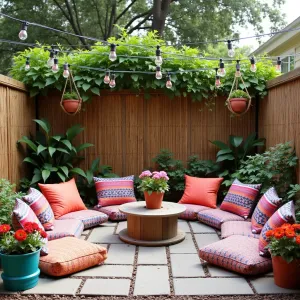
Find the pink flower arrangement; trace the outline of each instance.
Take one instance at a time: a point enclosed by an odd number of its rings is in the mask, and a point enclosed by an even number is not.
[[[142,172],[139,176],[140,180],[141,178],[141,183],[138,188],[142,191],[153,192],[153,191],[160,192],[164,193],[164,192],[169,190],[169,187],[167,181],[170,179],[165,171],[155,171],[151,173],[149,170],[147,170]]]

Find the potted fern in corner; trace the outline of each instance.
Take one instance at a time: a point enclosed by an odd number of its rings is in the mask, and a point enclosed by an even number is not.
[[[247,93],[241,90],[236,90],[232,92],[231,93],[229,97],[229,104],[233,112],[239,114],[243,113],[246,111],[250,97]]]

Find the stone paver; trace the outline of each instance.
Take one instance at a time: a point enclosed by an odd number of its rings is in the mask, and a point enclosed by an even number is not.
[[[252,290],[245,279],[241,278],[181,278],[175,278],[174,283],[175,295],[237,295],[246,295],[253,294]]]
[[[55,294],[64,295],[75,295],[76,292],[80,285],[82,281],[81,279],[65,278],[61,279],[53,278],[40,278],[37,286],[29,290],[22,292],[25,294],[41,294],[50,295],[54,293],[55,291]]]
[[[204,270],[203,269],[199,258],[197,254],[172,254],[170,255],[171,259],[171,266],[173,277],[198,277],[205,276]]]
[[[250,280],[258,294],[279,294],[284,293],[293,294],[300,293],[300,289],[296,290],[289,289],[285,289],[277,286],[274,282],[274,278],[272,277],[261,277],[256,279]]]
[[[116,234],[119,234],[120,231],[126,228],[127,228],[127,221],[121,221],[123,222],[119,222],[117,227]]]
[[[138,262],[138,264],[149,264],[153,265],[158,264],[167,264],[166,249],[165,247],[139,247]]]
[[[205,246],[218,241],[220,240],[217,234],[195,234],[195,238],[199,249]]]
[[[107,295],[122,296],[126,296],[129,294],[130,284],[131,281],[128,279],[87,279],[87,280],[83,286],[80,293],[82,295]]]
[[[192,229],[194,233],[215,233],[216,231],[211,227],[202,223],[194,221],[195,222],[190,222]]]
[[[187,222],[188,221],[182,220],[178,220],[178,228],[185,232],[190,232],[190,228]]]
[[[113,235],[114,229],[114,227],[96,227],[98,228],[94,228],[88,239],[89,242],[96,243],[104,243],[117,244],[121,244],[124,243],[120,240],[118,235],[114,234]]]
[[[103,227],[116,227],[118,223],[116,222],[108,221],[104,223],[103,223],[100,225],[98,226]]]
[[[113,265],[100,265],[102,266],[97,266],[77,273],[73,275],[75,276],[81,276],[100,277],[124,277],[131,278],[132,276],[133,270],[133,266]]]
[[[212,265],[208,264],[208,266],[207,264],[208,270],[212,277],[239,277],[241,276],[237,273],[231,272],[225,269]]]
[[[185,239],[181,242],[175,245],[170,246],[170,253],[197,253],[193,240],[191,234],[187,233],[185,236]]]
[[[166,295],[170,294],[168,267],[166,266],[137,266],[137,272],[134,290],[134,295]]]
[[[134,261],[135,250],[135,246],[126,244],[112,244],[109,249],[108,253],[108,257],[106,261],[105,260],[105,264],[125,264],[132,265]]]

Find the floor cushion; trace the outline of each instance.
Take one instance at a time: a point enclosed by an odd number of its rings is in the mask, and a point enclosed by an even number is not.
[[[127,218],[126,214],[123,213],[119,211],[119,209],[120,205],[113,205],[111,206],[100,207],[96,206],[95,205],[94,209],[103,213],[107,215],[108,215],[109,220],[115,221],[119,221],[126,220]]]
[[[107,251],[104,247],[94,244],[72,237],[67,237],[60,239],[49,242],[49,255],[45,257],[40,257],[39,267],[42,272],[48,275],[59,277],[60,276],[64,276],[98,265],[103,262],[104,262],[107,257]]]
[[[245,218],[246,220],[250,215],[251,211],[254,206],[262,184],[245,184],[240,182],[239,180],[235,179],[230,188],[220,207],[220,209],[225,211],[230,212]]]
[[[51,231],[47,232],[48,234],[48,241],[58,239],[65,237],[74,237],[78,238],[80,237],[82,233],[84,228],[84,224],[80,220],[74,219],[67,219],[65,220],[55,220],[54,225],[54,229]]]
[[[38,184],[43,194],[49,202],[52,209],[54,213],[55,219],[57,219],[62,216],[68,213],[76,211],[85,210],[87,209],[84,204],[81,198],[76,185],[74,178],[67,182],[63,182],[58,184]]]
[[[81,210],[83,211],[72,212],[62,216],[57,220],[75,219],[80,220],[82,223],[83,221],[84,229],[86,229],[97,226],[107,221],[109,217],[105,214],[98,211],[92,210]]]
[[[218,209],[214,209],[206,210],[202,211],[197,214],[197,219],[201,222],[221,230],[221,226],[224,222],[233,221],[244,221],[244,218],[235,214],[221,210],[217,208]]]
[[[197,213],[201,211],[213,209],[205,206],[204,206],[192,204],[181,204],[185,206],[186,210],[182,213],[179,216],[180,219],[191,220],[197,220]]]
[[[259,234],[256,234],[252,233],[251,226],[251,222],[245,221],[230,221],[223,223],[221,226],[221,236],[222,238],[226,238],[233,235],[237,235],[246,236],[258,239],[259,238]]]
[[[266,273],[272,270],[272,263],[271,259],[259,256],[258,246],[259,240],[257,239],[244,236],[231,236],[227,238],[216,242],[206,246],[199,249],[199,254],[200,258],[210,263],[229,270],[239,273],[247,275],[255,275],[259,274]]]
[[[192,177],[185,174],[185,188],[184,193],[179,203],[182,204],[193,204],[200,205],[213,208],[217,207],[216,202],[217,204],[217,194],[221,184],[224,178],[202,178]]]

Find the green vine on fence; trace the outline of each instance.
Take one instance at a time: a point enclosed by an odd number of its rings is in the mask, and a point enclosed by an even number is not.
[[[118,44],[117,51],[118,58],[114,63],[108,59],[109,47],[98,43],[89,50],[79,50],[72,54],[60,53],[59,58],[60,71],[54,74],[46,63],[49,57],[49,45],[41,45],[37,48],[27,49],[13,58],[13,66],[10,72],[13,77],[25,83],[30,90],[31,97],[41,93],[46,94],[49,90],[56,89],[61,91],[65,80],[62,75],[64,62],[69,63],[73,72],[75,81],[83,100],[87,101],[93,95],[100,95],[101,89],[111,89],[103,82],[104,72],[98,70],[84,69],[75,66],[82,66],[115,70],[121,70],[155,72],[156,67],[154,62],[155,46],[165,44],[152,31],[143,37],[129,36],[124,30],[122,35],[119,39],[111,38],[108,42]],[[144,92],[146,99],[150,97],[149,91],[160,89],[171,97],[190,94],[193,100],[198,101],[209,99],[212,95],[216,95],[215,80],[215,69],[220,62],[196,58],[192,59],[185,59],[179,56],[164,53],[169,52],[192,57],[200,55],[200,51],[194,48],[184,47],[177,49],[171,46],[161,46],[163,59],[162,72],[182,71],[182,72],[170,75],[173,85],[171,90],[165,87],[165,78],[158,80],[151,74],[142,74],[116,73],[116,86],[113,90],[131,89],[137,92]],[[266,87],[266,81],[276,77],[276,72],[272,62],[267,59],[260,59],[257,63],[257,73],[250,72],[250,61],[241,61],[241,71],[247,88],[252,96],[258,95],[263,97],[267,94]],[[227,75],[222,79],[222,87],[217,91],[217,95],[228,95],[234,78],[235,68],[235,60],[244,58],[239,56],[234,58],[230,66],[226,67]],[[30,58],[31,67],[29,71],[24,70],[26,57]],[[184,70],[198,69],[201,68],[212,68],[208,70],[192,72],[185,72]],[[144,46],[153,46],[153,48],[129,47],[125,44]],[[154,57],[148,58],[126,57],[126,55],[133,56]],[[240,83],[240,89],[245,87]],[[63,50],[59,45],[58,49]]]

